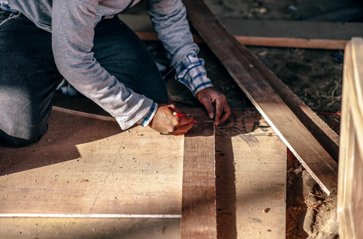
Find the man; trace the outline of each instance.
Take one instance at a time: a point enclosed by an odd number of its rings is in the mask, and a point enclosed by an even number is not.
[[[139,38],[122,22],[115,15],[128,9],[140,0],[0,0],[0,8],[11,13],[10,17],[0,24],[0,140],[11,146],[22,146],[37,142],[47,131],[47,120],[51,111],[51,100],[58,85],[64,77],[79,91],[115,117],[120,126],[124,130],[136,124],[150,127],[164,134],[185,134],[194,124],[193,117],[178,117],[174,113],[184,114],[178,108],[169,104],[166,87],[158,70],[147,49]],[[176,69],[176,79],[186,85],[205,107],[210,118],[214,118],[216,125],[225,121],[231,114],[225,96],[214,89],[205,72],[203,60],[197,57],[198,47],[193,41],[187,20],[185,7],[180,0],[148,0],[148,11],[156,31],[166,50],[172,66]]]

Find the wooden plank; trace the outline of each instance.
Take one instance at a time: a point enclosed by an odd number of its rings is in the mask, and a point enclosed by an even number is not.
[[[319,22],[280,21],[253,20],[221,18],[221,21],[231,32],[241,44],[246,45],[258,46],[281,47],[306,48],[319,49],[336,49],[343,50],[349,39],[353,36],[362,34],[363,24],[359,23],[341,23]],[[119,18],[132,28],[141,39],[147,41],[157,41],[159,40],[152,26],[150,18],[144,15],[137,15],[119,14]],[[201,43],[205,42],[197,34],[193,34],[194,42]]]
[[[0,147],[0,216],[12,214],[50,214],[94,216],[120,216],[124,214],[141,215],[145,217],[163,217],[168,214],[176,218],[181,216],[183,137],[161,135],[157,132],[148,127],[144,128],[139,126],[122,132],[116,122],[111,122],[53,111],[48,122],[50,128],[39,143],[23,148],[10,148]]]
[[[217,238],[216,211],[215,167],[215,141],[214,122],[208,120],[203,122],[198,115],[202,115],[206,118],[208,117],[202,108],[200,111],[191,113],[198,121],[192,129],[185,135],[184,142],[183,180],[182,205],[181,234],[181,238],[185,239],[212,238]]]
[[[79,238],[104,238],[143,239],[155,238],[160,239],[176,239],[180,238],[180,219],[108,219],[86,218],[0,218],[0,238],[8,239],[19,238],[27,239],[42,238],[56,238],[60,239]]]
[[[363,237],[363,215],[362,211],[363,201],[363,112],[362,114],[363,106],[363,54],[363,38],[353,38],[351,42],[347,45],[345,52],[344,63],[344,72],[343,77],[344,83],[343,87],[341,132],[341,144],[339,170],[338,205],[339,233],[342,238],[348,238],[357,239]]]
[[[313,136],[305,127],[291,110],[273,89],[269,83],[268,77],[273,74],[230,34],[214,16],[202,0],[185,0],[184,3],[187,8],[189,18],[199,33],[206,41],[209,46],[244,92],[275,131],[327,194],[336,192],[337,180],[337,164]]]
[[[237,227],[237,238],[245,239],[266,238],[276,239],[286,237],[286,168],[287,150],[285,145],[271,127],[264,126],[263,131],[259,128],[252,132],[244,134],[236,135],[231,138],[235,165],[236,185],[236,205]]]
[[[330,50],[343,50],[348,41],[344,40],[317,39],[311,39],[293,38],[271,37],[253,37],[239,36],[235,36],[238,41],[243,45],[256,46],[276,47],[297,48],[317,49]]]
[[[361,36],[363,31],[363,23],[355,22],[326,22],[322,21],[318,22],[312,21],[299,21],[277,20],[258,20],[238,18],[219,18],[222,24],[235,36],[253,37],[274,38],[279,38],[310,39],[342,40],[348,41],[355,36]],[[152,23],[148,15],[119,14],[119,18],[123,21],[136,32],[155,32],[153,28]]]
[[[284,37],[300,37],[305,38],[314,37],[319,38],[350,39],[351,35],[360,34],[363,30],[363,23],[357,23],[304,22],[280,21],[245,20],[237,19],[222,19],[222,23],[234,32],[235,35],[241,34],[247,35],[247,37],[236,36],[240,43],[249,45],[257,43],[260,38],[264,41],[266,37],[256,37],[250,38],[250,35],[276,37],[280,33]],[[281,81],[270,71],[262,65],[262,68],[257,69],[267,75],[266,79],[278,94],[311,133],[336,162],[338,161],[339,153],[339,136],[324,122]],[[153,31],[153,29],[150,18],[144,15],[140,16],[134,15],[120,14],[119,17],[134,29],[143,40],[158,40],[156,33],[142,31]],[[286,46],[291,42],[296,45],[302,43],[301,47],[313,41],[320,41],[318,48],[322,49],[328,45],[327,40],[311,39],[293,39],[283,38],[273,41],[273,38],[269,38],[274,45],[269,46]],[[199,36],[194,34],[194,40],[197,42],[204,42]],[[336,40],[341,42],[339,48],[343,49],[347,41]],[[250,60],[254,61],[256,60],[253,56]],[[256,65],[261,66],[261,64]]]
[[[107,116],[104,116],[93,114],[77,111],[64,108],[55,106],[53,106],[52,109],[53,111],[62,112],[64,113],[76,115],[85,117],[97,119],[106,121],[117,122],[115,118]]]
[[[328,50],[343,50],[348,41],[344,40],[337,40],[315,39],[310,39],[288,38],[280,38],[274,37],[276,38],[266,37],[255,37],[235,36],[238,41],[243,45],[256,46],[278,47],[297,48],[325,49]],[[160,41],[156,33],[152,32],[136,32],[140,39],[144,41]],[[193,38],[196,43],[205,43],[198,35],[194,34],[193,33]]]
[[[274,20],[257,20],[237,18],[221,18],[220,20],[225,27],[235,36],[265,37],[274,38],[289,38],[312,39],[318,39],[341,40],[348,41],[355,36],[361,36],[363,31],[363,23],[331,22],[300,21]]]
[[[232,109],[232,115],[227,124],[217,127],[216,134],[217,183],[217,205],[218,235],[222,238],[285,238],[286,212],[286,147],[276,134],[272,129],[255,109]],[[268,213],[263,211],[269,207]]]

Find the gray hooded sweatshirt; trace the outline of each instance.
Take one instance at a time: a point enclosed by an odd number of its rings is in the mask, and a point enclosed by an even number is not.
[[[76,89],[99,105],[108,112],[115,117],[120,126],[124,130],[143,120],[147,114],[149,119],[145,126],[151,120],[157,109],[157,104],[150,99],[127,88],[101,66],[94,57],[92,51],[95,25],[105,16],[111,16],[121,12],[130,4],[131,0],[8,0],[8,4],[12,10],[19,11],[41,28],[52,33],[52,44],[55,61],[59,71]],[[186,17],[186,9],[180,0],[148,0],[148,11],[158,36],[165,46],[173,66],[177,66],[188,53],[199,51],[198,47],[193,40]],[[211,83],[204,83],[210,87]],[[140,1],[136,0],[133,5]]]

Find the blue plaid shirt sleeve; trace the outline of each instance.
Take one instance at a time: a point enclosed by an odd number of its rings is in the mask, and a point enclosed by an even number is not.
[[[175,68],[176,72],[176,80],[187,86],[195,96],[198,92],[206,88],[213,87],[212,83],[208,77],[204,66],[205,62],[204,60],[198,57],[196,52],[192,50],[192,52],[184,56],[184,58],[177,64]]]

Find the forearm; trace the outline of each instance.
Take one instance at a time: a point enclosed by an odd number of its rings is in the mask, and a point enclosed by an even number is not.
[[[145,118],[151,111],[151,107],[157,108],[157,105],[151,100],[142,95],[136,93],[122,84],[113,76],[108,73],[95,59],[92,52],[94,33],[94,28],[99,19],[95,12],[97,6],[97,2],[88,2],[84,4],[77,1],[70,1],[54,0],[53,7],[58,10],[53,12],[53,29],[52,38],[53,50],[55,61],[60,72],[74,87],[87,97],[95,102],[116,118],[122,129],[127,129],[139,121],[143,122]]]

